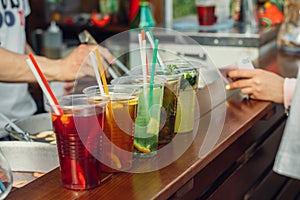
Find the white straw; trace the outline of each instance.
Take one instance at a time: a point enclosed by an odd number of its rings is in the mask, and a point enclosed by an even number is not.
[[[142,69],[142,73],[143,77],[144,87],[146,87],[145,85],[147,82],[147,77],[146,79],[147,74],[146,67],[146,54],[144,46],[145,47],[144,41],[145,42],[147,41],[143,40],[145,41],[142,40],[142,36],[140,33],[138,36],[139,41],[140,53],[141,57]]]
[[[111,67],[108,67],[108,71],[110,75],[111,75],[113,79],[118,78],[118,76],[113,70]]]
[[[26,59],[26,61],[33,73],[42,90],[54,111],[56,115],[60,116],[61,114],[62,113],[58,110],[57,106],[51,96],[42,80],[39,74],[31,60],[31,59],[27,58],[29,59]]]
[[[96,78],[99,88],[101,94],[105,94],[104,91],[103,85],[101,79],[101,78],[98,66],[94,52],[90,52],[90,54],[89,54],[92,64]]]
[[[140,51],[142,66],[143,82],[143,86],[144,92],[145,104],[147,108],[148,106],[147,97],[148,97],[146,85],[147,84],[147,80],[146,75],[147,77],[146,66],[146,52],[143,51],[144,47],[142,39],[142,35],[140,34],[138,34],[138,38],[139,42]]]
[[[149,41],[153,50],[154,50],[155,47],[153,39],[148,31],[147,30],[146,34]],[[157,52],[157,58],[159,62],[160,66],[161,64],[162,69],[165,69],[165,66],[160,56],[159,52]]]
[[[122,61],[121,63],[117,58],[114,58],[114,61],[115,65],[125,72],[126,74],[130,74],[130,71],[125,67],[127,66],[123,65]]]
[[[146,83],[146,73],[147,75],[146,68],[146,57],[144,53],[143,43],[141,34],[138,34],[139,43],[140,51],[141,58],[142,68],[142,72],[144,80],[144,83]]]

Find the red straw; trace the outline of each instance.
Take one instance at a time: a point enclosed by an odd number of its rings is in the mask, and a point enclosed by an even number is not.
[[[56,114],[60,116],[61,115],[63,115],[63,111],[62,110],[59,106],[58,102],[51,89],[47,81],[39,67],[33,55],[31,54],[29,54],[30,61],[29,59],[26,60],[37,80],[40,86],[48,100],[50,104],[53,108]]]

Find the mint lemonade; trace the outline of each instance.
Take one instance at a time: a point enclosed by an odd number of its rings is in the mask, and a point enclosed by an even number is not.
[[[137,116],[135,121],[134,142],[134,155],[137,157],[144,157],[151,156],[155,155],[158,147],[158,138],[160,121],[160,117],[163,97],[164,87],[164,79],[155,78],[152,92],[150,92],[150,86],[149,82],[151,77],[146,77],[146,83],[144,84],[143,76],[137,75],[135,76],[125,76],[112,80],[111,84],[116,85],[137,85],[141,88],[138,99],[138,107]],[[151,95],[151,100],[149,99]]]
[[[160,115],[162,103],[163,91],[163,85],[156,85],[153,89],[153,102],[152,106],[149,106],[149,97],[150,93],[149,88],[145,90],[139,95],[138,108],[138,112],[135,125],[134,144],[135,149],[135,153],[138,154],[142,153],[144,157],[147,153],[149,155],[153,154],[157,150],[158,144],[158,137],[160,121]]]

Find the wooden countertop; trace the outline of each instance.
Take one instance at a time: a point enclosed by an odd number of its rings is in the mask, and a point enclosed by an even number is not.
[[[114,174],[111,177],[104,181],[102,185],[95,189],[80,192],[64,189],[61,184],[59,169],[56,169],[22,188],[18,189],[10,193],[7,199],[75,199],[79,198],[96,199],[154,199],[152,198],[164,199],[168,198],[187,182],[191,178],[207,165],[231,144],[239,138],[242,134],[270,111],[273,107],[270,102],[262,102],[250,100],[246,100],[233,95],[225,102],[227,110],[223,129],[219,136],[205,134],[208,127],[208,123],[211,119],[211,112],[209,112],[199,119],[199,129],[194,141],[188,149],[180,158],[170,165],[162,169],[153,172],[137,174],[125,173]],[[222,107],[225,106],[220,104],[213,109],[218,115],[222,115],[224,111]],[[210,123],[217,125],[218,121]]]
[[[206,113],[196,120],[198,127],[193,141],[186,151],[175,161],[169,165],[161,169],[152,172],[144,173],[121,173],[109,175],[103,181],[102,185],[94,189],[86,191],[74,191],[63,188],[60,179],[60,174],[59,169],[56,169],[20,189],[15,189],[8,195],[7,199],[67,199],[143,199],[166,199],[170,197],[187,183],[193,177],[207,166],[255,124],[260,120],[268,115],[273,110],[274,106],[271,102],[249,100],[242,98],[237,92],[228,98],[225,102],[219,104],[211,111]],[[268,61],[261,59],[256,62],[255,65],[267,69],[277,70],[276,66],[281,60],[274,60],[274,55],[279,56],[277,50],[275,54],[271,54]],[[217,127],[222,126],[222,116],[225,116],[225,122],[221,132],[217,133],[210,131],[210,125]],[[194,134],[186,135],[178,136],[187,139],[191,139]]]

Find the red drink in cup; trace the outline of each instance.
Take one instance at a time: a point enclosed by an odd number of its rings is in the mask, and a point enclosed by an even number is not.
[[[93,188],[100,184],[100,144],[103,133],[105,114],[105,108],[107,101],[105,101],[100,104],[90,103],[85,95],[67,95],[58,100],[64,114],[62,116],[58,116],[52,111],[53,128],[56,134],[62,182],[64,187],[75,190],[83,190]]]
[[[197,7],[198,15],[199,25],[203,25],[208,26],[206,25],[211,25],[215,24],[217,19],[215,15],[215,6],[213,5],[209,5],[211,6],[199,6]]]
[[[217,18],[215,15],[215,7],[216,3],[215,0],[197,0],[195,1],[196,5],[198,14],[198,17],[199,25],[207,26],[215,24],[217,20]]]

